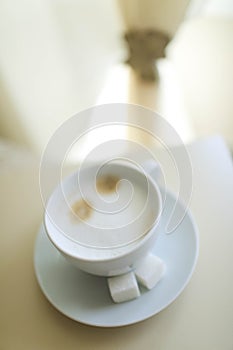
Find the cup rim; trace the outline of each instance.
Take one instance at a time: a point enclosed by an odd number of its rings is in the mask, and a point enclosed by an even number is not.
[[[43,223],[48,237],[52,243],[62,254],[66,256],[80,261],[87,262],[104,262],[117,260],[134,252],[141,246],[153,235],[157,228],[162,214],[162,198],[160,190],[158,185],[150,173],[146,173],[147,178],[156,194],[158,205],[158,213],[150,228],[141,236],[136,239],[135,240],[119,246],[107,247],[97,247],[85,245],[75,241],[71,239],[67,236],[60,232],[60,239],[54,239],[54,234],[49,233],[47,225],[47,220],[51,220],[47,213],[47,207],[51,198],[53,194],[60,185],[57,186],[51,194],[47,201],[43,218]],[[106,256],[89,258],[77,253],[74,253],[77,246],[78,245],[89,251],[105,251],[121,249],[123,251],[116,255],[112,256]],[[122,167],[126,167],[141,174],[143,173],[135,167],[131,165],[125,164],[120,162],[116,162],[116,164]],[[77,172],[74,172],[67,177],[63,181],[67,180],[73,176]],[[60,244],[57,242],[61,241],[61,236],[63,241],[64,241],[68,244],[65,245]],[[131,245],[132,245],[132,249],[123,249]]]

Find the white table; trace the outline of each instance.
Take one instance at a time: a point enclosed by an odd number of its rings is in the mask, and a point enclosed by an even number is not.
[[[0,220],[1,224],[0,253],[0,349],[8,350],[55,349],[109,349],[148,349],[173,350],[177,349],[232,350],[233,346],[233,230],[233,168],[230,154],[221,137],[213,137],[198,141],[188,146],[191,157],[194,173],[191,208],[200,231],[200,253],[196,269],[190,282],[178,299],[162,312],[147,320],[137,324],[120,328],[110,329],[97,328],[84,325],[71,320],[59,313],[46,299],[40,290],[35,277],[33,267],[33,253],[35,238],[42,219],[43,212],[38,183],[38,161],[28,154],[0,149]],[[168,183],[170,188],[174,188],[174,176],[168,172]]]

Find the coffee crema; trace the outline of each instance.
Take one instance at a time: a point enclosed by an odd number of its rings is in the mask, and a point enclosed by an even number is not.
[[[93,208],[92,210],[91,206],[83,199],[77,200],[79,201],[74,202],[71,208],[72,209],[71,213],[72,215],[72,219],[76,219],[87,220],[91,216]]]
[[[116,191],[116,187],[118,182],[119,182],[120,178],[116,176],[112,175],[104,175],[98,178],[97,177],[96,186],[97,190],[99,193],[106,194],[111,193]]]

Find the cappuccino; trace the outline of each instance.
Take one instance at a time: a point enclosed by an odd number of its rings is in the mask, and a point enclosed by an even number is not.
[[[45,221],[49,235],[51,230],[58,232],[69,241],[75,243],[75,253],[82,258],[94,259],[106,259],[123,254],[130,250],[139,243],[151,229],[155,223],[159,215],[160,209],[160,202],[154,187],[144,174],[130,167],[119,166],[119,164],[108,167],[101,172],[93,172],[88,169],[83,170],[81,174],[77,173],[65,180],[54,192],[49,201],[47,208],[47,221]],[[48,226],[48,219],[50,223]]]

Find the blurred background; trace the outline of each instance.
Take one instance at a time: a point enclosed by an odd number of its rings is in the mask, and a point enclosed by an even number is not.
[[[40,155],[56,129],[66,120],[83,109],[99,104],[115,102],[127,102],[139,104],[150,108],[160,113],[177,130],[184,142],[188,143],[197,138],[215,134],[222,135],[231,149],[233,148],[233,0],[227,0],[61,0],[20,0],[0,0],[0,144],[6,143],[23,146]],[[144,79],[133,66],[126,63],[130,50],[124,34],[136,29],[139,33],[158,31],[166,34],[169,40],[162,55],[154,63],[157,68],[157,77],[153,79]],[[100,134],[85,140],[84,148],[94,144],[104,135]],[[139,46],[144,53],[145,46]]]

